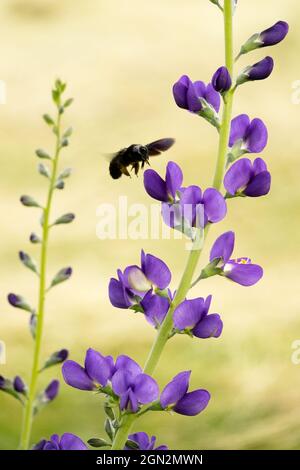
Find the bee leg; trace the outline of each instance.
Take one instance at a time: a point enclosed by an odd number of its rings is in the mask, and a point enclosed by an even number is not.
[[[131,176],[126,167],[124,166],[121,167],[121,172],[125,175],[131,178]]]
[[[139,171],[140,167],[138,162],[137,162],[132,166],[134,169],[135,175],[138,176]]]

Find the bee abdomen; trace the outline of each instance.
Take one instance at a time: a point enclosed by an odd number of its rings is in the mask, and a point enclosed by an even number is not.
[[[122,173],[119,165],[113,162],[111,162],[109,166],[109,170],[110,174],[113,179],[117,179],[121,177],[122,175]]]

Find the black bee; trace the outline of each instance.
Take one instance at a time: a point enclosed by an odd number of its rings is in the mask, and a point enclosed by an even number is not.
[[[130,177],[131,176],[127,168],[127,167],[131,165],[131,170],[134,170],[135,175],[138,175],[140,168],[143,168],[146,163],[150,166],[149,157],[158,155],[167,150],[174,144],[175,140],[172,138],[165,138],[153,142],[147,145],[143,145],[133,144],[126,148],[122,149],[114,155],[110,162],[109,169],[110,174],[113,179],[119,179],[123,174]]]

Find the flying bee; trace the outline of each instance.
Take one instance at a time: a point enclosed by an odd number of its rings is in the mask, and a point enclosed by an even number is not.
[[[134,170],[135,175],[138,175],[140,168],[144,168],[145,164],[150,165],[149,159],[150,157],[159,155],[170,148],[174,144],[175,140],[172,138],[165,138],[153,142],[147,145],[133,144],[126,148],[124,148],[114,154],[110,162],[109,169],[110,174],[113,179],[117,179],[124,175],[131,177],[127,167],[131,166],[130,170]]]

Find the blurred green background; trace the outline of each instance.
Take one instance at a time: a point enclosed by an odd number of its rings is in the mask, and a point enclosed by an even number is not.
[[[41,115],[52,110],[49,89],[57,75],[68,82],[68,94],[76,98],[63,119],[75,129],[70,146],[64,153],[60,164],[75,168],[65,190],[56,194],[53,216],[72,210],[78,217],[72,225],[54,228],[50,242],[49,277],[63,266],[73,265],[73,280],[53,290],[48,296],[43,352],[43,358],[61,347],[70,349],[72,359],[82,362],[87,348],[91,346],[106,354],[126,353],[143,365],[155,334],[142,317],[111,307],[107,294],[108,281],[118,268],[138,262],[140,248],[164,258],[173,271],[172,288],[176,288],[187,256],[184,240],[99,240],[96,235],[96,210],[100,203],[117,203],[118,196],[127,195],[130,203],[140,202],[149,206],[151,202],[143,190],[142,179],[111,181],[103,154],[133,143],[144,143],[169,135],[177,138],[176,146],[165,156],[153,161],[153,167],[163,173],[168,158],[184,166],[185,184],[211,185],[217,145],[215,130],[200,119],[177,108],[173,101],[171,87],[181,74],[208,81],[215,69],[224,63],[222,20],[220,13],[208,0],[83,0],[2,0],[0,9],[1,79],[7,86],[7,103],[0,106],[1,181],[0,186],[1,237],[0,260],[0,337],[7,345],[7,365],[0,365],[0,373],[6,376],[19,374],[28,379],[32,358],[32,342],[27,328],[28,318],[24,312],[13,309],[7,304],[6,295],[10,291],[22,294],[34,305],[37,297],[37,280],[19,264],[17,253],[21,248],[38,258],[38,248],[29,245],[29,232],[38,229],[38,211],[22,207],[18,201],[20,194],[30,194],[43,202],[47,183],[36,171],[35,147],[52,148],[54,138],[41,120]],[[281,2],[252,0],[239,2],[235,20],[236,52],[244,39],[281,19],[290,22],[290,33],[285,42],[272,49],[257,51],[239,61],[239,68],[269,54],[275,58],[274,74],[264,82],[243,85],[236,94],[234,114],[244,112],[264,120],[269,128],[269,145],[263,154],[273,175],[272,193],[266,198],[230,201],[227,219],[212,228],[202,262],[206,262],[209,247],[216,236],[229,228],[236,231],[236,256],[246,255],[264,266],[265,276],[259,285],[246,289],[217,277],[206,281],[194,289],[193,296],[213,294],[213,310],[222,314],[225,329],[220,340],[199,341],[180,336],[169,342],[156,373],[161,387],[181,370],[192,369],[192,388],[207,388],[213,396],[207,411],[194,418],[157,413],[140,419],[135,428],[159,435],[159,441],[174,449],[300,449],[300,367],[291,362],[293,340],[300,339],[299,265],[300,260],[299,239],[299,123],[300,107],[297,103],[296,81],[300,79],[299,60],[299,27],[300,3],[296,0]],[[34,442],[53,433],[73,432],[85,439],[103,435],[101,397],[69,388],[62,382],[60,396],[36,418],[32,437]],[[0,449],[17,447],[21,416],[20,406],[11,398],[0,394]],[[59,368],[50,370],[40,378],[40,389],[61,373]]]

